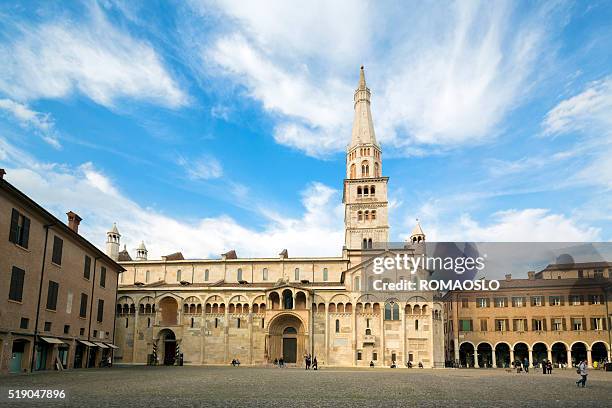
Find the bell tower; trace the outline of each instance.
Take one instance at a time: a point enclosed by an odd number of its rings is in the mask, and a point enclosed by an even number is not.
[[[388,177],[382,177],[382,151],[376,140],[370,106],[370,90],[366,85],[364,67],[361,66],[359,84],[354,94],[354,117],[351,142],[347,149],[346,162],[346,177],[344,181],[343,200],[345,207],[345,248],[350,249],[366,249],[386,247],[389,237],[387,188]]]

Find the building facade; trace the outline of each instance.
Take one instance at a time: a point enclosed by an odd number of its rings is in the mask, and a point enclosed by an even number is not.
[[[114,349],[114,307],[116,300],[118,277],[123,268],[78,233],[80,217],[72,212],[68,213],[68,226],[60,221],[4,179],[4,170],[0,170],[0,232],[0,279],[2,286],[0,316],[0,372],[8,372],[97,366]]]
[[[447,360],[464,367],[509,367],[512,362],[528,360],[532,366],[548,359],[557,365],[561,363],[571,365],[586,359],[591,367],[595,361],[609,361],[611,340],[610,329],[612,307],[610,295],[612,262],[581,263],[553,264],[538,272],[528,272],[528,279],[514,279],[508,274],[497,291],[467,291],[447,293],[444,298],[446,320],[445,325],[445,345]]]
[[[406,299],[387,298],[367,288],[362,273],[373,256],[386,252],[389,234],[387,188],[388,178],[382,175],[382,150],[376,140],[370,107],[370,95],[362,66],[358,86],[354,95],[354,118],[351,141],[347,149],[343,199],[345,206],[345,244],[341,256],[325,258],[291,258],[285,249],[274,258],[239,258],[234,250],[223,254],[220,259],[185,260],[179,252],[157,260],[148,260],[144,242],[139,247],[134,261],[125,249],[120,252],[120,235],[115,225],[108,234],[107,252],[127,270],[121,276],[117,306],[117,362],[142,364],[154,361],[160,364],[172,364],[181,353],[186,364],[228,364],[233,358],[247,364],[268,364],[282,357],[288,363],[301,364],[304,354],[316,356],[319,364],[330,366],[389,366],[394,361],[401,365],[408,361],[428,367],[444,366],[442,304],[429,293],[415,293]],[[425,237],[419,226],[420,235],[414,240],[423,241]]]

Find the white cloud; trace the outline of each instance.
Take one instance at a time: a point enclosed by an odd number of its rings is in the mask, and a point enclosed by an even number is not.
[[[605,79],[591,83],[584,91],[572,97],[562,101],[548,112],[542,125],[546,134],[560,134],[578,131],[591,131],[598,130],[609,134],[612,127],[612,76]]]
[[[491,222],[487,224],[477,221],[469,214],[465,213],[456,218],[450,218],[441,212],[434,203],[426,203],[420,210],[419,216],[425,215],[422,225],[429,241],[461,241],[484,242],[570,242],[597,241],[601,239],[601,229],[582,224],[580,219],[567,216],[563,214],[553,213],[550,209],[530,208],[520,210],[512,209],[494,213],[491,218]],[[406,234],[402,237],[406,240],[410,234]],[[411,215],[405,219],[414,219]]]
[[[586,162],[580,170],[570,180],[582,184],[599,185],[612,190],[612,163],[609,159],[612,155],[612,75],[600,80],[588,84],[585,90],[574,96],[560,102],[548,112],[542,124],[544,135],[553,136],[565,134],[574,134],[580,138],[579,144],[586,153],[582,155],[582,159]]]
[[[539,9],[517,22],[510,3],[502,3],[491,9],[486,3],[458,2],[444,8],[424,9],[418,4],[401,9],[384,5],[372,10],[366,2],[313,2],[296,7],[290,3],[228,2],[213,2],[221,16],[217,39],[206,43],[204,52],[207,62],[212,62],[225,74],[247,89],[248,94],[276,118],[275,138],[276,142],[304,151],[313,157],[343,150],[349,140],[352,111],[352,92],[357,82],[358,65],[365,63],[373,98],[374,119],[379,140],[408,154],[420,150],[418,145],[447,147],[467,143],[475,143],[498,135],[503,118],[525,98],[537,59],[541,62],[547,57],[542,51],[546,41],[547,15]],[[377,28],[401,23],[402,30],[377,30]],[[270,13],[268,6],[274,6],[275,13]]]
[[[0,139],[0,154],[5,153],[6,179],[63,220],[68,209],[77,212],[84,219],[80,232],[94,243],[103,249],[107,230],[116,221],[122,235],[122,241],[130,249],[136,248],[141,239],[145,241],[152,257],[157,257],[180,250],[189,258],[215,256],[230,249],[236,249],[240,256],[276,257],[276,251],[287,248],[291,256],[340,256],[343,239],[342,220],[342,208],[338,191],[319,183],[311,183],[302,191],[304,214],[299,217],[289,217],[261,210],[258,214],[266,225],[260,230],[244,226],[228,216],[223,215],[190,219],[181,219],[167,215],[158,210],[141,206],[119,191],[111,179],[89,162],[75,168],[65,165],[40,163]]]
[[[215,158],[209,155],[205,155],[197,159],[188,159],[184,157],[180,157],[178,160],[178,164],[185,169],[188,177],[193,180],[204,180],[218,178],[223,175],[223,171],[221,163]]]
[[[187,97],[172,77],[151,45],[135,38],[111,24],[96,4],[89,7],[89,17],[79,23],[60,19],[39,24],[16,24],[8,36],[10,40],[0,45],[0,91],[18,100],[30,100],[42,98],[64,98],[77,91],[82,93],[101,105],[112,107],[119,99],[128,98],[150,101],[161,105],[175,108],[187,104]]]
[[[54,122],[50,114],[46,114],[32,110],[27,105],[8,99],[4,98],[0,100],[0,109],[4,110],[14,117],[19,122],[22,127],[29,128],[34,128],[46,142],[56,148],[60,148],[61,146],[55,134]]]

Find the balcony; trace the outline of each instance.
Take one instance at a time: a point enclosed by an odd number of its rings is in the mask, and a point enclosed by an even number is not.
[[[363,341],[363,343],[364,345],[369,344],[374,344],[375,342],[375,336],[373,335],[365,335]]]

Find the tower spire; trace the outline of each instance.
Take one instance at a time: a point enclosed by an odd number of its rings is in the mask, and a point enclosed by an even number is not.
[[[351,142],[350,148],[363,144],[368,144],[377,145],[374,129],[372,117],[370,109],[370,98],[371,94],[369,89],[366,84],[364,68],[362,65],[360,71],[360,77],[358,87],[354,93],[354,117]]]

